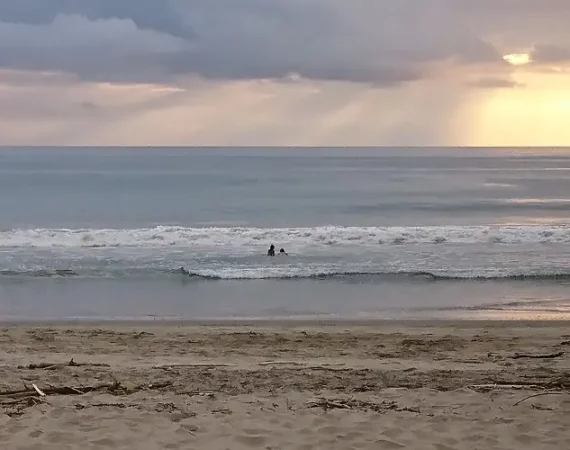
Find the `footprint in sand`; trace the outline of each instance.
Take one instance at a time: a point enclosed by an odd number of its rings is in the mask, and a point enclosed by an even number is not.
[[[247,446],[255,447],[259,447],[265,445],[267,438],[266,436],[254,435],[240,435],[242,436],[238,436],[234,439],[239,442]]]

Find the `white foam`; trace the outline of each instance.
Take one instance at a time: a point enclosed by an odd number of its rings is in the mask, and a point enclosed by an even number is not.
[[[296,228],[256,228],[232,227],[191,228],[167,226],[136,229],[17,229],[0,231],[0,247],[9,248],[72,248],[123,247],[160,248],[175,247],[209,249],[213,251],[244,252],[259,253],[259,249],[266,247],[269,243],[290,248],[345,246],[411,245],[424,244],[444,245],[449,244],[470,244],[493,245],[526,244],[570,244],[570,225],[546,226],[510,226],[468,226],[398,227],[347,227],[331,226]]]

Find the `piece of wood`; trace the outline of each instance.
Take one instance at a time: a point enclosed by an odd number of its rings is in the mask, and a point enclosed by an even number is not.
[[[146,389],[147,388],[152,390],[157,389],[161,389],[167,387],[169,387],[173,385],[173,382],[171,381],[167,381],[163,382],[157,383],[152,383],[146,386]],[[140,389],[144,389],[145,387],[145,386],[139,386]]]
[[[9,397],[23,397],[39,395],[42,396],[58,394],[59,395],[81,395],[88,392],[103,390],[116,390],[121,386],[114,383],[112,384],[103,384],[95,386],[90,386],[78,388],[65,386],[61,387],[50,387],[40,391],[35,384],[32,384],[32,388],[21,390],[4,391],[0,392],[0,396]]]
[[[310,408],[316,408],[318,407],[322,408],[326,411],[329,409],[351,409],[370,410],[379,413],[383,413],[390,410],[418,412],[412,408],[398,408],[398,404],[393,401],[384,401],[379,403],[357,400],[352,397],[348,399],[328,399],[322,398],[309,401],[305,404]]]
[[[534,384],[496,384],[476,384],[467,386],[468,388],[473,389],[523,389],[536,388],[540,388],[541,386]]]
[[[190,391],[182,391],[180,392],[176,392],[177,395],[186,395],[191,397],[196,396],[200,396],[204,397],[215,398],[216,394],[214,392],[210,392]]]
[[[345,367],[339,368],[339,367],[319,366],[309,366],[311,367],[306,367],[306,369],[314,371],[322,371],[339,372],[343,372],[352,371],[353,369]]]
[[[39,397],[46,397],[46,395],[43,391],[38,388],[36,384],[32,384],[32,386],[36,392],[41,396]]]
[[[31,370],[40,369],[44,369],[52,367],[54,367],[57,365],[54,363],[40,363],[38,364],[30,364],[27,366],[18,366],[18,368],[27,368]]]
[[[167,370],[174,369],[210,369],[220,367],[228,367],[232,364],[219,364],[201,363],[199,364],[179,364],[167,365],[153,366],[153,369]]]
[[[562,356],[566,353],[562,351],[559,352],[550,354],[524,354],[516,353],[510,358],[515,359],[527,358],[532,359],[550,359],[557,358]]]
[[[513,407],[518,405],[529,399],[537,397],[551,395],[555,395],[562,394],[562,392],[544,392],[542,393],[534,394],[526,397],[520,400],[513,405]]]
[[[326,409],[352,409],[349,405],[344,403],[340,403],[336,401],[326,400],[321,400],[317,401],[311,401],[307,403],[308,406],[312,408],[316,408],[318,407]]]
[[[162,382],[145,385],[138,385],[131,389],[127,389],[119,382],[115,380],[115,382],[110,384],[109,383],[92,386],[70,387],[71,386],[54,387],[50,387],[40,390],[34,383],[31,388],[20,390],[4,391],[0,391],[0,396],[5,397],[23,397],[38,396],[43,397],[47,395],[82,395],[91,392],[106,390],[112,393],[121,392],[126,393],[127,391],[132,392],[140,391],[145,389],[152,390],[162,389],[173,385],[173,382],[169,381]]]
[[[30,364],[26,366],[21,365],[17,367],[20,369],[26,369],[33,370],[42,369],[49,370],[58,368],[69,367],[110,367],[110,364],[98,363],[76,363],[73,358],[69,362],[65,363],[48,362],[35,364]]]
[[[518,380],[490,380],[490,385],[509,386],[515,386],[536,387],[545,387],[549,382],[529,381],[522,380]]]

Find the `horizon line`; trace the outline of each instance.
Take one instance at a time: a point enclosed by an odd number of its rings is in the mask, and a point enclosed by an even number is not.
[[[295,149],[400,149],[508,149],[570,149],[570,145],[520,145],[498,146],[450,145],[379,145],[375,146],[369,145],[364,146],[360,145],[260,145],[148,145],[40,145],[4,145],[0,144],[0,149],[70,149],[74,148],[97,149]]]

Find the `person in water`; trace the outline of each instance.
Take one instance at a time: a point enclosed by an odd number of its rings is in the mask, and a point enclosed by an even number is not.
[[[272,257],[275,256],[275,246],[272,244],[269,249],[267,253],[267,257],[268,256]]]
[[[285,248],[281,248],[279,252],[279,255],[288,255],[287,251],[286,253],[284,249]]]

